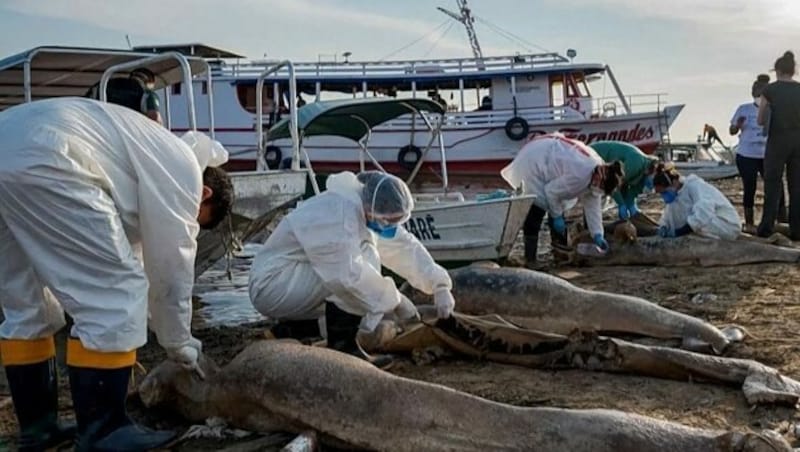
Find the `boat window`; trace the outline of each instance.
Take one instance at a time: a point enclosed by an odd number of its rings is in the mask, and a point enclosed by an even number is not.
[[[575,84],[570,79],[570,83],[567,83],[566,88],[566,93],[567,97],[571,98],[578,97],[578,93]]]
[[[240,84],[236,86],[237,99],[242,108],[251,113],[256,113],[256,106],[255,85],[248,85]],[[263,110],[265,114],[272,112],[274,104],[272,100],[272,92],[271,85],[269,88],[265,85],[263,96]]]
[[[580,97],[590,97],[590,93],[586,79],[586,78],[583,72],[576,72],[572,74],[572,78],[575,83],[575,87],[577,90]]]
[[[550,88],[551,102],[551,106],[558,107],[563,106],[565,102],[564,95],[564,85],[561,76],[555,76],[551,78]]]
[[[178,83],[173,84],[171,88],[172,95],[180,95],[181,93],[181,82],[176,82]]]
[[[207,95],[208,93],[208,85],[206,81],[202,81],[201,84],[201,92],[203,95]]]

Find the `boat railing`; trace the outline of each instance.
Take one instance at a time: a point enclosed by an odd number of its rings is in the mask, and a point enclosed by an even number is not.
[[[175,60],[179,65],[183,82],[186,86],[187,112],[188,123],[191,130],[197,130],[195,99],[193,92],[193,80],[195,76],[192,72],[191,66],[186,56],[176,51],[170,51],[117,64],[109,67],[102,73],[99,83],[99,97],[102,102],[107,102],[107,88],[112,76],[119,72],[137,68],[156,62],[171,60]],[[213,92],[209,91],[207,95],[207,102],[209,122],[209,130],[211,138],[215,138]],[[165,97],[166,122],[165,126],[171,130],[171,114],[169,102],[169,95]],[[212,87],[212,75],[207,62],[203,61],[205,68],[204,75],[207,85]]]
[[[630,108],[632,113],[636,113],[654,111],[660,111],[667,105],[666,101],[667,93],[650,93],[646,94],[640,94],[626,95],[625,98]],[[593,98],[593,113],[601,117],[617,116],[625,113],[624,105],[618,96],[606,96],[608,97]]]
[[[435,193],[415,193],[413,194],[415,202],[422,204],[436,204],[446,202],[464,202],[466,197],[460,192],[439,192]]]
[[[427,60],[350,62],[308,62],[295,64],[295,73],[298,77],[311,76],[340,77],[344,78],[363,75],[380,76],[403,75],[414,74],[422,76],[447,74],[470,73],[481,71],[508,71],[532,69],[569,63],[568,59],[557,53],[543,53],[495,57],[488,57],[481,60],[470,58]],[[272,61],[248,61],[229,64],[215,64],[212,70],[217,77],[256,77],[268,67],[276,63]],[[275,73],[275,77],[288,77],[288,71],[283,69]]]
[[[564,121],[564,123],[589,121],[611,116],[598,111],[582,113],[568,106],[548,107],[518,108],[515,113],[513,109],[473,111],[465,112],[448,112],[441,116],[432,114],[429,119],[433,126],[437,126],[443,120],[442,129],[472,129],[503,128],[510,119],[516,116],[523,118],[531,125],[556,121]],[[374,127],[375,132],[408,132],[413,130],[420,131],[428,130],[425,122],[418,116],[407,114]],[[663,95],[631,95],[630,99],[634,100],[633,105],[640,107],[647,105],[653,106],[657,105],[661,108],[665,105]],[[595,99],[600,106],[615,99],[610,97],[603,99]],[[615,114],[619,116],[625,114],[623,107],[618,107]],[[653,96],[656,100],[647,100],[647,96]]]

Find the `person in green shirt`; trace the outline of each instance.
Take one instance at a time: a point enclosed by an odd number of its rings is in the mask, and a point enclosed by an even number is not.
[[[618,206],[619,218],[623,220],[628,219],[639,213],[635,198],[647,188],[652,189],[652,180],[658,161],[656,157],[644,154],[639,148],[629,143],[620,141],[601,141],[590,144],[591,148],[596,151],[605,162],[618,160],[623,163],[624,171],[624,182],[621,188],[613,193],[612,197]]]

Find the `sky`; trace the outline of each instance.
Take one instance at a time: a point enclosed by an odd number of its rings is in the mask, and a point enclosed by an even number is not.
[[[625,94],[667,93],[667,103],[686,105],[671,131],[673,141],[694,141],[706,122],[724,132],[737,105],[750,101],[750,86],[758,73],[769,73],[776,59],[787,50],[799,51],[800,27],[800,0],[532,0],[469,0],[480,45],[485,56],[577,49],[576,62],[609,64]],[[185,43],[202,43],[258,58],[316,61],[351,51],[350,61],[390,58],[404,59],[472,56],[464,27],[436,9],[437,5],[457,12],[456,0],[0,0],[0,58],[41,45],[69,45],[114,48],[143,45]],[[723,140],[730,144],[736,140],[724,133]]]

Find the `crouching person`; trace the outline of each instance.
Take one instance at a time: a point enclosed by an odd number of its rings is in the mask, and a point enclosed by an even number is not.
[[[659,228],[659,235],[666,238],[677,237],[693,233],[707,237],[728,240],[736,240],[741,230],[741,221],[735,209],[728,199],[715,187],[696,175],[690,175],[684,178],[675,170],[659,163],[653,181],[655,191],[660,194],[666,205],[661,218]]]
[[[401,320],[408,320],[418,316],[417,310],[409,299],[399,292],[393,280],[380,274],[382,265],[404,278],[414,287],[428,294],[433,294],[440,318],[448,318],[453,310],[452,283],[447,271],[435,262],[419,240],[400,225],[409,219],[414,203],[409,187],[397,177],[376,171],[369,171],[357,175],[346,171],[329,177],[326,191],[306,201],[284,218],[255,257],[249,276],[249,290],[252,303],[259,312],[278,321],[271,331],[274,337],[301,337],[320,334],[318,319],[324,316],[328,347],[363,358],[384,369],[392,362],[388,356],[368,356],[355,340],[359,330],[372,332],[385,314],[394,312]]]
[[[201,134],[189,134],[185,142],[146,117],[127,108],[86,99],[64,98],[28,103],[0,112],[0,275],[0,301],[5,319],[0,327],[0,349],[20,429],[19,450],[40,451],[75,437],[75,451],[149,450],[172,440],[173,432],[148,430],[132,422],[126,412],[127,389],[137,349],[146,343],[148,322],[169,357],[189,369],[196,369],[201,343],[190,334],[191,304],[197,236],[200,227],[213,227],[229,213],[232,197],[231,183],[224,171],[206,165],[223,163],[228,157],[223,147]],[[67,343],[67,363],[77,426],[67,427],[57,421],[58,400],[54,334],[65,325],[64,310],[75,320]]]

